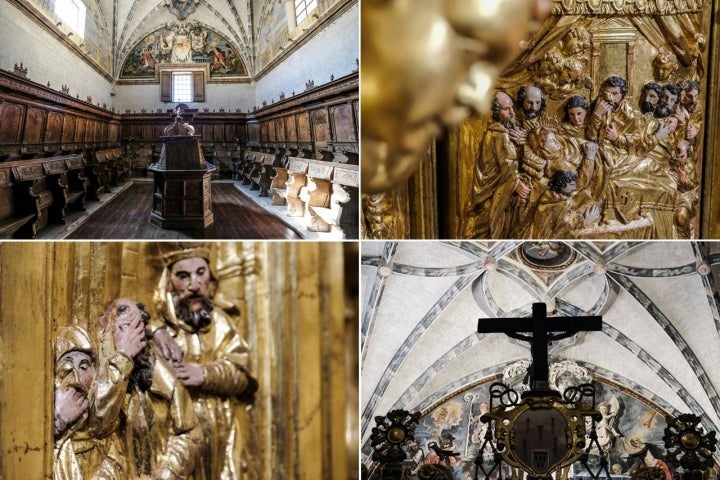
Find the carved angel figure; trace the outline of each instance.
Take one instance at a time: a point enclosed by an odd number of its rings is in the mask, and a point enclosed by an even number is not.
[[[583,27],[575,27],[568,32],[557,46],[553,47],[544,55],[543,59],[533,64],[529,67],[533,80],[550,96],[555,99],[564,98],[582,88],[592,89],[593,83],[588,71],[589,63],[590,35]]]

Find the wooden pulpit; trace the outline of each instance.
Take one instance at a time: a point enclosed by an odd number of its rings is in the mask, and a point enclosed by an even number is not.
[[[194,135],[194,127],[182,121],[182,117],[178,115],[174,123],[165,128],[164,135],[159,138],[163,143],[159,162],[153,163],[148,169],[153,172],[154,178],[153,208],[150,220],[152,224],[168,229],[203,229],[211,225],[214,221],[212,210],[210,177],[217,167],[205,161],[199,141],[201,135]]]

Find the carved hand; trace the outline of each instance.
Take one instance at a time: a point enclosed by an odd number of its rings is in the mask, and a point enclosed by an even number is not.
[[[592,114],[598,117],[601,117],[608,112],[612,110],[612,104],[604,100],[599,100],[596,104]]]
[[[113,323],[112,329],[113,337],[115,342],[116,350],[132,359],[146,346],[145,335],[145,327],[140,314],[138,310],[138,314],[132,313]]]
[[[673,132],[674,132],[677,126],[677,119],[673,117],[670,117],[670,121],[662,124],[658,129],[656,133],[656,137],[661,140],[669,136]]]
[[[598,151],[598,146],[596,143],[592,142],[586,142],[583,147],[587,158],[591,160],[593,160],[595,157]]]
[[[688,180],[687,176],[684,169],[682,167],[679,167],[675,168],[676,173],[678,176],[678,183],[682,185],[685,185],[689,183]]]
[[[172,363],[181,362],[183,357],[183,352],[167,331],[166,329],[162,328],[155,331],[154,338],[164,358]]]
[[[175,372],[178,379],[185,387],[201,386],[204,382],[204,375],[202,367],[196,364],[181,362],[174,363]]]
[[[523,131],[517,128],[513,128],[508,130],[508,134],[511,140],[516,143],[521,145],[526,143],[526,133]]]
[[[584,223],[586,227],[591,225],[597,222],[600,218],[601,214],[601,210],[599,204],[594,204],[587,208],[584,213]]]
[[[523,182],[519,180],[518,180],[515,187],[514,191],[517,193],[520,198],[525,199],[529,196],[530,191],[530,187]]]
[[[55,390],[55,419],[60,421],[58,426],[60,431],[64,430],[75,421],[87,410],[89,403],[86,397],[81,393],[73,388],[65,390],[59,388]]]
[[[606,138],[611,141],[613,142],[617,140],[619,138],[619,134],[616,129],[614,124],[611,123],[607,128],[606,131]]]
[[[680,124],[684,124],[687,120],[687,116],[686,112],[683,108],[679,107],[677,107],[674,114]]]

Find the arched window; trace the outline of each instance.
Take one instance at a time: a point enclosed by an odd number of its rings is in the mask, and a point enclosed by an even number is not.
[[[67,27],[71,29],[77,35],[82,39],[84,35],[86,12],[86,6],[81,0],[55,0],[55,5],[54,9],[55,13]]]
[[[317,0],[294,0],[295,8],[296,24],[299,25],[313,10],[317,8]]]

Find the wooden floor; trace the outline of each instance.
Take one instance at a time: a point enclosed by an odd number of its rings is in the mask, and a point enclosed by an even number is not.
[[[150,223],[153,184],[149,182],[135,183],[93,214],[66,238],[71,239],[262,239],[301,239],[299,235],[276,217],[258,205],[241,192],[231,183],[212,183],[212,208],[214,216],[214,224],[203,231],[179,231],[160,228]]]

